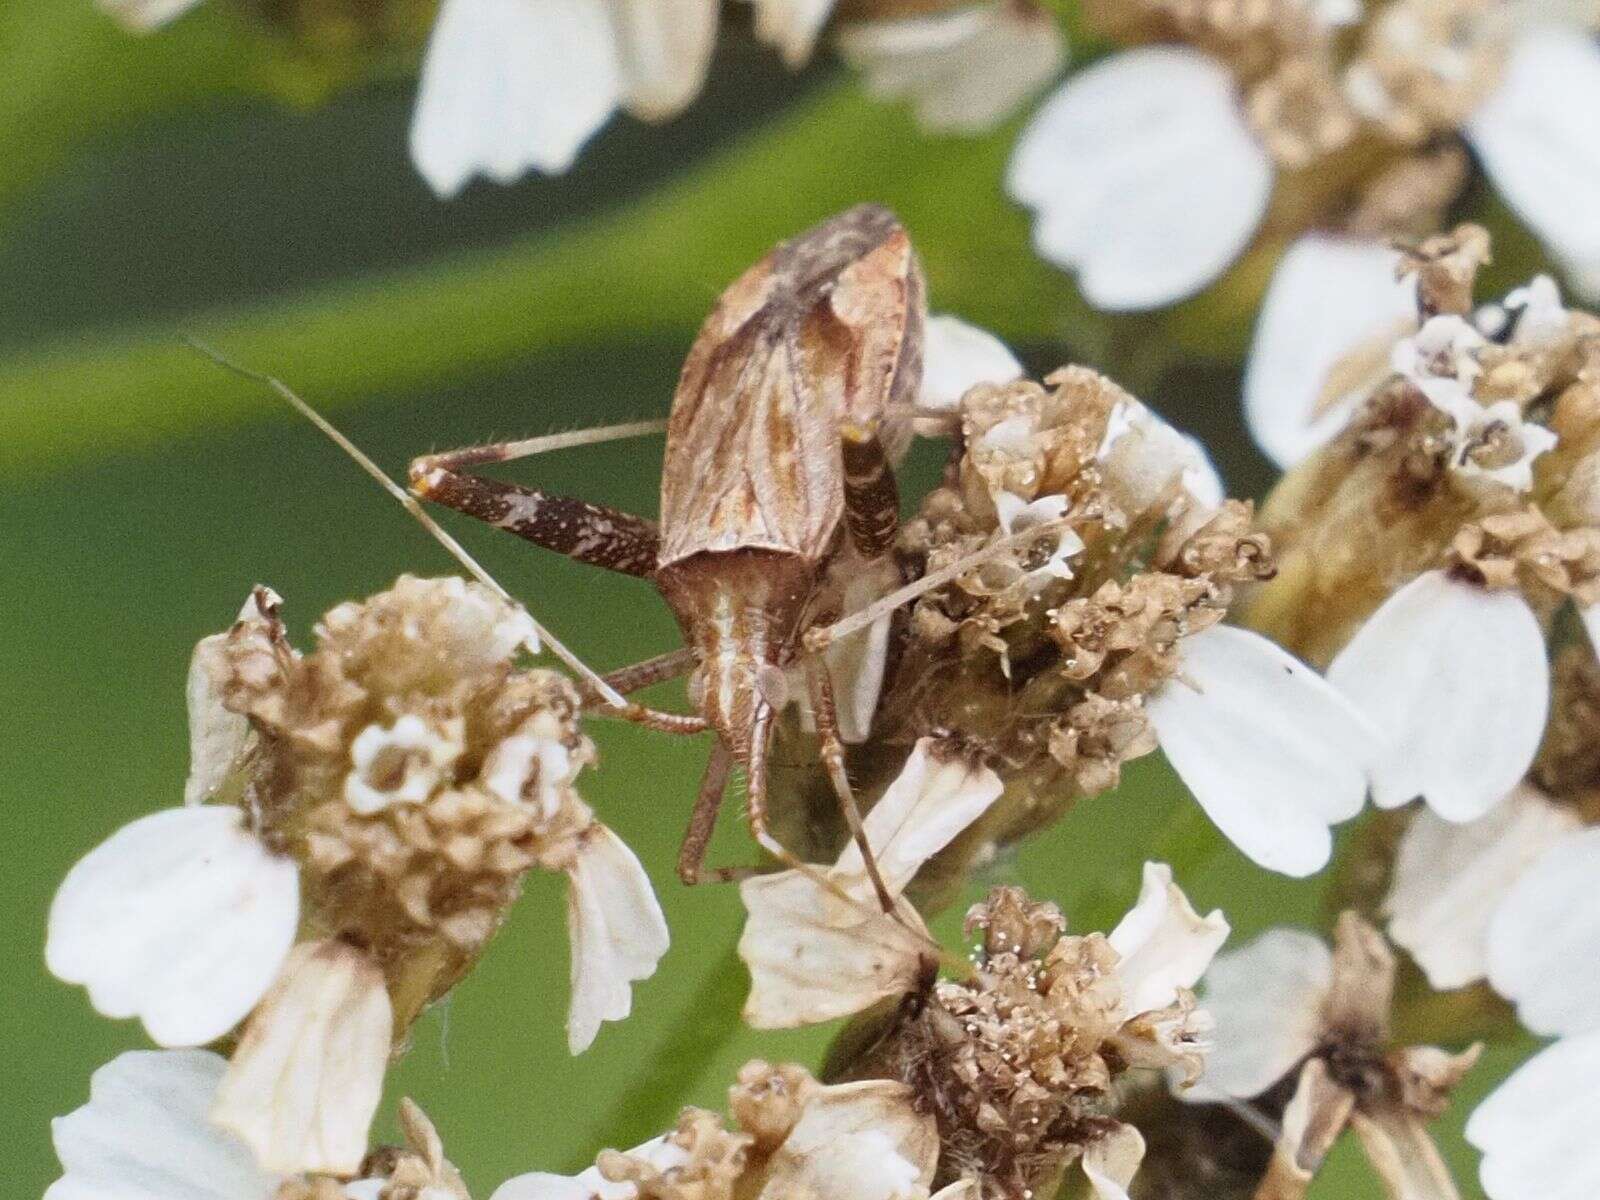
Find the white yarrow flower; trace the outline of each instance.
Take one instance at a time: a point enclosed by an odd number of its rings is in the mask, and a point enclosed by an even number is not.
[[[1303,460],[1342,429],[1357,404],[1380,382],[1388,368],[1388,350],[1396,338],[1415,326],[1416,298],[1414,281],[1397,279],[1398,251],[1379,243],[1313,233],[1294,242],[1279,263],[1260,309],[1248,357],[1243,389],[1246,421],[1257,445],[1284,470]]]
[[[1332,844],[1330,826],[1357,816],[1366,800],[1369,770],[1377,750],[1377,736],[1368,721],[1325,679],[1268,639],[1249,631],[1219,624],[1180,641],[1180,673],[1149,698],[1147,710],[1163,752],[1214,823],[1246,855],[1263,867],[1296,877],[1312,874],[1327,864]]]
[[[838,45],[844,59],[861,72],[867,92],[879,98],[908,100],[921,126],[930,132],[981,133],[1006,118],[1059,71],[1065,57],[1065,43],[1053,17],[1030,4],[1004,0],[923,15],[846,24],[838,33]]]
[[[91,1080],[89,1102],[52,1123],[52,1136],[64,1173],[44,1194],[47,1200],[273,1200],[284,1177],[261,1169],[248,1147],[209,1121],[209,1113],[227,1065],[223,1058],[206,1050],[128,1051],[97,1070]]]
[[[161,811],[129,823],[77,863],[64,880],[51,907],[46,947],[46,964],[58,978],[85,986],[97,1011],[112,1018],[138,1017],[159,1046],[203,1045],[229,1032],[254,1008],[278,974],[294,942],[300,907],[298,865],[262,844],[248,828],[243,811],[225,806],[191,806]]]
[[[423,63],[411,133],[413,163],[438,194],[453,196],[476,174],[508,184],[532,169],[556,174],[571,166],[581,148],[619,106],[648,119],[660,119],[684,109],[701,87],[714,41],[718,14],[715,0],[471,0],[443,0]]]
[[[1464,824],[1446,822],[1425,808],[1414,815],[1400,843],[1384,908],[1390,938],[1409,952],[1435,989],[1447,990],[1466,986],[1486,976],[1487,934],[1496,912],[1512,889],[1546,851],[1581,827],[1575,812],[1546,798],[1537,788],[1522,784],[1484,816]]]
[[[744,1019],[755,1028],[791,1028],[857,1012],[886,997],[908,992],[922,973],[933,945],[914,907],[901,900],[895,917],[881,913],[858,849],[852,841],[827,873],[830,883],[851,898],[848,903],[797,869],[745,880],[740,889],[749,916],[738,949],[752,975],[752,986]],[[919,741],[899,775],[865,819],[866,834],[891,897],[897,899],[922,865],[993,804],[1002,791],[1001,781],[990,768],[950,760],[938,754],[932,738]]]
[[[602,1022],[625,1019],[631,1009],[631,983],[649,977],[668,948],[670,934],[646,873],[633,853],[607,826],[596,823],[581,835],[573,864],[569,867],[568,926],[571,945],[571,1000],[568,1019],[568,1047],[575,1055],[590,1046]]]
[[[1380,807],[1394,807],[1422,796],[1433,811],[1448,821],[1463,822],[1480,817],[1517,785],[1529,768],[1543,733],[1549,702],[1550,678],[1543,633],[1535,616],[1519,592],[1485,588],[1438,570],[1423,573],[1389,597],[1368,619],[1331,664],[1327,679],[1353,701],[1382,735],[1382,750],[1373,772],[1373,799]]]
[[[1490,1200],[1590,1200],[1600,1182],[1600,1148],[1594,1136],[1593,1115],[1600,1107],[1600,1031],[1565,1038],[1542,1050],[1500,1085],[1472,1114],[1466,1126],[1466,1140],[1483,1152],[1479,1178]]]
[[[303,1171],[351,1176],[365,1157],[369,1128],[379,1101],[393,1036],[392,1009],[383,974],[362,951],[339,941],[316,941],[297,946],[282,975],[248,1022],[217,1093],[211,1119],[250,1146],[262,1167],[286,1174]]]
[[[957,413],[960,400],[971,387],[981,383],[1006,384],[1022,377],[1024,369],[1007,345],[992,333],[949,315],[931,315],[924,326],[923,369],[919,398],[920,407]]]
[[[1251,240],[1272,194],[1274,171],[1270,157],[1244,119],[1230,71],[1207,54],[1180,46],[1159,46],[1123,51],[1072,76],[1042,107],[1019,139],[1006,182],[1012,196],[1035,211],[1034,243],[1041,256],[1064,269],[1076,270],[1083,295],[1098,307],[1115,311],[1158,307],[1193,294],[1221,275]]]

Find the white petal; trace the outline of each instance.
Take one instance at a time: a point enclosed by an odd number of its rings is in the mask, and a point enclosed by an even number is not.
[[[531,1172],[511,1178],[494,1191],[490,1200],[631,1200],[638,1195],[638,1186],[630,1181],[614,1182],[606,1179],[595,1165],[572,1177],[543,1172]],[[664,1171],[688,1161],[688,1154],[665,1136],[659,1136],[626,1152],[629,1157],[641,1159]]]
[[[475,173],[508,184],[531,169],[559,173],[572,165],[580,148],[605,122],[623,94],[615,35],[604,4],[591,0],[443,0],[424,58],[411,131],[411,155],[418,170],[441,197],[456,194]]]
[[[100,8],[106,12],[131,31],[140,33],[149,32],[175,19],[195,6],[200,0],[100,0]]]
[[[1445,822],[1424,808],[1413,818],[1399,846],[1389,893],[1383,905],[1390,938],[1412,955],[1436,991],[1464,987],[1484,976],[1487,932],[1492,915],[1519,878],[1545,850],[1579,826],[1576,816],[1567,808],[1553,803],[1536,789],[1523,784],[1485,816],[1464,825]]]
[[[300,944],[291,956],[281,976],[248,1023],[218,1092],[211,1119],[249,1144],[263,1167],[285,1173],[312,1172],[352,1175],[366,1154],[368,1131],[380,1097],[393,1034],[392,1010],[382,973],[364,953],[344,943],[330,940]]]
[[[943,752],[934,738],[919,739],[900,773],[863,820],[867,840],[873,848],[881,876],[892,896],[898,896],[925,862],[945,846],[992,805],[1004,789],[1001,780],[989,767]],[[872,896],[859,848],[852,839],[828,875],[845,890],[866,898]]]
[[[1148,711],[1164,753],[1218,828],[1244,853],[1263,867],[1297,877],[1322,869],[1331,851],[1330,825],[1357,815],[1364,802],[1375,734],[1352,708],[1324,679],[1267,639],[1244,630],[1218,625],[1180,642],[1180,674],[1149,700]]]
[[[1416,315],[1415,283],[1396,279],[1397,252],[1383,244],[1315,234],[1296,240],[1278,264],[1256,325],[1243,386],[1246,419],[1256,443],[1281,468],[1292,467],[1333,436],[1343,426],[1356,402],[1388,371],[1388,341],[1399,335]],[[1371,361],[1369,371],[1355,369],[1364,350]]]
[[[848,745],[867,740],[881,693],[887,662],[892,616],[887,614],[863,629],[831,644],[823,653],[833,687],[840,735]],[[842,594],[842,616],[854,613],[900,586],[901,578],[891,555],[872,563],[852,563]],[[806,695],[802,668],[798,695]]]
[[[128,1051],[99,1069],[92,1075],[88,1104],[52,1122],[53,1141],[65,1174],[46,1191],[44,1200],[273,1200],[281,1180],[260,1170],[247,1147],[210,1123],[208,1113],[227,1064],[221,1057],[204,1050]]]
[[[810,57],[816,41],[834,6],[836,0],[749,0],[755,7],[755,32],[759,39],[776,47],[791,68],[802,66]]]
[[[638,1186],[630,1181],[614,1182],[606,1179],[597,1167],[592,1166],[574,1176],[565,1176],[542,1172],[527,1173],[508,1180],[493,1193],[490,1200],[631,1200],[638,1195]],[[690,1158],[685,1150],[664,1136],[659,1136],[625,1152],[629,1157],[643,1160],[662,1171],[683,1165]]]
[[[186,682],[186,695],[190,745],[190,769],[184,792],[185,804],[196,804],[212,795],[240,763],[250,744],[251,728],[248,718],[225,708],[219,683],[225,669],[222,652],[229,636],[224,633],[201,639],[193,652]],[[246,606],[246,614],[255,610],[253,598]]]
[[[232,807],[200,806],[161,811],[128,824],[72,867],[51,907],[46,952],[48,968],[61,979],[86,986],[95,1009],[110,1018],[140,1017],[153,1040],[164,1046],[200,1045],[224,1035],[249,1013],[276,976],[292,945],[299,916],[299,874],[293,861],[269,852],[243,825],[243,812]]]
[[[1273,170],[1269,157],[1245,123],[1229,71],[1199,50],[1167,46],[1125,50],[1075,75],[1049,99],[1022,135],[1007,178],[1011,195],[1037,211],[1033,242],[1041,255],[1062,268],[1077,269],[1083,295],[1099,307],[1115,310],[1157,307],[1193,294],[1220,275],[1249,243],[1273,192]]]
[[[923,373],[918,405],[926,408],[954,410],[967,390],[979,383],[1007,383],[1023,376],[1023,367],[1008,347],[992,333],[948,315],[936,315],[928,317],[925,327]]]
[[[1139,401],[1130,398],[1119,402],[1112,412],[1097,455],[1107,486],[1117,503],[1131,514],[1147,511],[1178,478],[1189,496],[1205,508],[1215,508],[1225,499],[1225,488],[1202,442],[1176,428]]]
[[[932,1115],[920,1113],[913,1107],[911,1088],[896,1082],[873,1080],[825,1088],[806,1105],[797,1124],[776,1152],[758,1200],[914,1200],[927,1194],[939,1158],[938,1127]]]
[[[1600,108],[1600,50],[1587,30],[1539,24],[1516,39],[1501,84],[1468,123],[1467,133],[1499,191],[1557,258],[1574,270],[1574,282],[1583,282],[1600,266],[1600,223],[1594,216],[1600,209],[1600,142],[1595,137],[1591,115]]]
[[[1005,119],[1060,69],[1066,47],[1053,17],[1029,6],[995,3],[931,15],[854,23],[840,30],[837,42],[843,58],[863,74],[866,90],[880,98],[909,100],[923,129],[937,132],[979,133]]]
[[[1130,1017],[1167,1007],[1176,1001],[1178,988],[1191,988],[1204,974],[1229,933],[1229,924],[1218,909],[1201,919],[1181,889],[1173,882],[1171,869],[1163,863],[1145,863],[1139,899],[1107,938],[1120,957],[1116,970],[1122,989],[1124,1014]]]
[[[694,99],[702,85],[714,46],[718,15],[718,0],[609,0],[614,25],[625,100],[629,110],[646,119],[664,119],[682,110]]]
[[[1373,798],[1382,807],[1392,807],[1421,796],[1444,819],[1461,823],[1483,815],[1521,780],[1531,763],[1544,729],[1550,686],[1544,639],[1537,621],[1519,593],[1487,590],[1431,570],[1404,586],[1373,613],[1332,664],[1327,676],[1381,731],[1383,742],[1373,776]]]
[[[1600,885],[1600,827],[1568,835],[1531,864],[1499,906],[1489,926],[1487,948],[1488,978],[1496,991],[1516,1002],[1522,1024],[1540,1035],[1567,1035],[1600,1029]]]
[[[1600,1032],[1561,1040],[1543,1050],[1498,1087],[1472,1114],[1466,1126],[1466,1138],[1483,1153],[1479,1179],[1491,1200],[1592,1200],[1600,1191],[1600,1142],[1595,1138],[1594,1116],[1600,1109],[1600,1036]]]
[[[1600,602],[1579,608],[1579,615],[1592,648],[1600,655]]]
[[[1215,1039],[1199,1085],[1181,1094],[1184,1099],[1203,1102],[1230,1097],[1247,1099],[1258,1095],[1283,1078],[1317,1045],[1321,1035],[1322,1006],[1332,983],[1332,955],[1327,945],[1313,934],[1294,928],[1272,928],[1241,949],[1219,955],[1206,975],[1201,1002],[1216,1021]]]
[[[854,923],[841,922],[837,900],[799,870],[791,870],[747,879],[739,889],[748,914],[738,951],[750,973],[753,986],[744,1008],[745,1023],[757,1029],[791,1028],[857,1013],[882,999],[907,993],[920,977],[933,946],[915,909],[902,900],[899,921],[865,907]]]
[[[626,1018],[631,1009],[631,983],[651,976],[669,944],[668,928],[648,878],[634,853],[608,828],[597,823],[584,833],[574,865],[569,870],[568,925],[571,948],[571,1001],[568,1020],[569,1049],[575,1055],[590,1046],[602,1022]]]
[[[1082,1165],[1095,1200],[1128,1200],[1128,1189],[1144,1156],[1145,1142],[1136,1127],[1126,1124],[1118,1125],[1091,1141],[1083,1148]]]

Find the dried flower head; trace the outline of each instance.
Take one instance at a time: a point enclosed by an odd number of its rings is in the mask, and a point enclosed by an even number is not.
[[[359,1163],[391,1049],[426,1005],[446,992],[475,962],[533,865],[568,874],[573,958],[572,1049],[584,1049],[602,1021],[627,1015],[630,983],[649,974],[667,945],[664,922],[638,861],[580,800],[571,784],[594,752],[577,727],[577,694],[560,675],[517,667],[513,659],[529,632],[526,614],[475,583],[402,577],[389,592],[332,610],[317,627],[317,650],[303,656],[289,644],[273,593],[257,588],[233,627],[197,646],[189,683],[194,752],[186,805],[133,822],[73,868],[53,904],[46,958],[57,976],[87,985],[96,1007],[111,1016],[138,1016],[161,1045],[200,1045],[227,1035],[248,1015],[216,1102],[216,1119],[248,1141],[269,1170],[351,1173]]]
[[[730,1131],[716,1114],[697,1108],[684,1109],[674,1130],[627,1152],[603,1150],[594,1166],[574,1177],[537,1173],[515,1177],[496,1191],[493,1200],[732,1200],[734,1196],[774,1200],[927,1200],[940,1150],[933,1119],[915,1111],[908,1088],[882,1080],[823,1087],[800,1066],[747,1063],[730,1093],[730,1106],[739,1128]]]
[[[1362,803],[1367,731],[1340,698],[1313,673],[1264,639],[1219,625],[1237,585],[1270,577],[1273,568],[1266,539],[1252,529],[1249,505],[1227,500],[1201,449],[1107,379],[1083,368],[1066,368],[1045,381],[975,386],[960,400],[961,452],[902,533],[899,552],[917,575],[956,572],[912,607],[873,723],[876,744],[903,744],[928,731],[945,731],[981,748],[1006,785],[1006,796],[960,845],[968,860],[1045,823],[1075,799],[1114,787],[1122,764],[1161,745],[1219,827],[1259,863],[1296,875],[1316,870],[1328,859],[1328,825],[1354,815]],[[974,553],[987,557],[964,573],[958,564]]]
[[[1110,935],[1064,936],[1065,923],[1055,905],[1032,902],[1017,888],[999,888],[968,913],[967,930],[981,934],[972,978],[937,982],[919,1004],[901,1008],[860,1057],[837,1065],[848,1078],[885,1077],[908,1083],[920,1107],[937,1117],[943,1150],[939,1182],[970,1175],[985,1195],[1021,1198],[1051,1194],[1068,1166],[1080,1159],[1099,1195],[1106,1177],[1125,1189],[1144,1149],[1137,1131],[1115,1119],[1114,1083],[1130,1068],[1175,1068],[1189,1076],[1198,1075],[1208,1046],[1210,1019],[1188,992],[1229,932],[1221,913],[1198,917],[1163,865],[1147,864],[1139,902]]]

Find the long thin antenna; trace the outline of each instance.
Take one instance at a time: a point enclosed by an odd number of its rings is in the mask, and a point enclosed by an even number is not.
[[[1038,523],[1006,536],[944,567],[916,579],[829,626],[811,628],[803,637],[803,643],[808,652],[815,653],[871,624],[882,616],[930,591],[940,587],[990,560],[1029,544],[1043,535],[1065,529],[1081,518],[1069,515]]]
[[[545,628],[480,565],[463,546],[428,514],[417,500],[392,480],[380,467],[324,417],[278,378],[242,366],[196,338],[186,336],[184,340],[193,349],[224,369],[270,389],[322,432],[388,492],[476,579],[529,617],[535,632],[524,643],[532,654],[540,654],[543,642],[557,658],[586,682],[607,705],[621,709],[628,705],[619,693]]]

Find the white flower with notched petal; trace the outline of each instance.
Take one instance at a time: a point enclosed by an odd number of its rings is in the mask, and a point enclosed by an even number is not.
[[[1427,571],[1394,593],[1370,616],[1329,667],[1328,680],[1352,700],[1383,734],[1383,752],[1373,771],[1373,799],[1381,807],[1396,807],[1420,796],[1444,819],[1460,823],[1480,817],[1515,787],[1530,767],[1544,729],[1551,687],[1544,637],[1536,616],[1518,591],[1487,588],[1440,570]]]
[[[1122,52],[1075,75],[1041,108],[1019,140],[1006,182],[1013,197],[1035,210],[1034,244],[1044,259],[1077,272],[1084,297],[1105,310],[1131,310],[1161,306],[1195,292],[1221,274],[1250,241],[1272,194],[1273,169],[1270,157],[1244,121],[1230,73],[1220,62],[1197,50],[1166,45]]]
[[[1425,808],[1413,816],[1396,853],[1390,889],[1383,905],[1390,938],[1410,953],[1436,990],[1462,988],[1486,976],[1488,933],[1504,900],[1548,850],[1580,829],[1580,819],[1570,807],[1554,802],[1535,786],[1523,784],[1479,819],[1462,824],[1447,822]]]
[[[1594,1136],[1593,1115],[1600,1107],[1600,1030],[1580,1036],[1567,1037],[1544,1049],[1504,1082],[1471,1114],[1466,1127],[1466,1139],[1481,1151],[1480,1180],[1489,1200],[1591,1200],[1600,1184],[1600,1153]]]
[[[992,333],[949,315],[936,315],[927,318],[924,331],[923,370],[918,401],[921,408],[958,414],[960,400],[970,388],[981,383],[1007,384],[1022,377],[1023,367],[1008,346]]]
[[[1377,736],[1356,708],[1321,676],[1268,639],[1249,631],[1219,624],[1179,640],[1180,672],[1147,700],[1147,712],[1163,752],[1217,827],[1246,855],[1268,869],[1299,877],[1321,870],[1331,853],[1330,826],[1357,816],[1366,799],[1369,766],[1376,752]],[[1180,484],[1172,519],[1177,532],[1200,529],[1224,499],[1224,486],[1200,442],[1171,426],[1142,404],[1126,399],[1114,411],[1098,454],[1108,492],[1130,511],[1147,509]]]
[[[1391,345],[1416,325],[1415,283],[1398,278],[1401,255],[1386,245],[1316,233],[1294,243],[1280,261],[1261,307],[1247,362],[1243,388],[1245,418],[1258,447],[1282,469],[1296,465],[1343,428],[1353,410],[1388,373]]]
[[[158,1046],[193,1046],[213,1041],[234,1028],[259,1002],[289,956],[300,917],[299,866],[264,843],[242,809],[200,803],[225,785],[249,752],[252,736],[247,719],[223,707],[214,669],[226,635],[214,635],[197,643],[186,687],[191,738],[191,763],[183,807],[164,810],[130,822],[71,868],[51,905],[46,944],[46,966],[60,979],[85,986],[97,1011],[112,1018],[138,1017]],[[259,621],[275,611],[279,599],[267,589],[257,589],[241,608],[239,622]]]
[[[1245,855],[1266,868],[1298,878],[1325,867],[1331,853],[1330,826],[1357,816],[1364,804],[1379,737],[1369,722],[1330,682],[1269,640],[1250,631],[1218,625],[1181,640],[1179,674],[1148,700],[1147,708],[1163,752],[1214,823]]]
[[[715,37],[718,4],[713,0],[444,0],[424,58],[411,134],[412,161],[436,192],[449,197],[478,173],[505,184],[532,170],[560,172],[571,166],[582,146],[620,106],[646,119],[661,120],[685,108],[701,88]]]
[[[227,1064],[220,1056],[204,1050],[126,1052],[93,1074],[88,1104],[52,1122],[52,1136],[65,1174],[47,1189],[44,1200],[171,1200],[179,1196],[196,1200],[273,1200],[284,1177],[262,1169],[247,1146],[210,1122],[209,1115]]]
[[[597,821],[581,834],[573,865],[569,868],[568,923],[571,946],[571,975],[572,997],[568,1019],[569,1050],[576,1055],[592,1044],[602,1022],[625,1019],[631,1010],[631,984],[650,976],[669,946],[669,932],[647,875],[632,850],[608,828]]]
[[[221,1057],[206,1050],[127,1051],[93,1073],[88,1104],[52,1122],[52,1136],[64,1174],[47,1189],[44,1200],[273,1200],[310,1193],[294,1186],[306,1181],[297,1173],[276,1173],[258,1164],[250,1149],[212,1121],[211,1114],[228,1065]],[[419,1200],[466,1200],[459,1177],[444,1159],[437,1135],[421,1111],[408,1101],[402,1103],[401,1120],[411,1149],[392,1156],[397,1183],[402,1172]],[[390,1178],[375,1176],[339,1184],[323,1178],[317,1196],[342,1195],[349,1200],[378,1200]]]
[[[931,132],[978,133],[1005,119],[1059,71],[1065,56],[1065,44],[1053,17],[1031,3],[1003,0],[926,15],[845,24],[837,36],[842,56],[862,73],[867,90],[878,98],[909,100],[921,126]]]
[[[200,805],[161,811],[128,824],[71,869],[51,905],[46,948],[46,965],[60,979],[85,986],[97,1011],[112,1018],[138,1017],[155,1043],[165,1046],[199,1046],[226,1034],[254,1008],[280,971],[294,941],[300,905],[298,864],[263,845],[250,829],[246,815],[236,808]]]
[[[1472,147],[1496,187],[1581,289],[1600,288],[1600,230],[1591,216],[1600,202],[1600,157],[1587,116],[1600,105],[1600,52],[1586,19],[1568,19],[1553,6],[1506,6],[1486,17],[1480,7],[1430,28],[1422,4],[1378,8],[1368,22],[1351,69],[1297,95],[1294,54],[1263,78],[1261,64],[1236,45],[1238,71],[1208,52],[1182,45],[1128,49],[1071,78],[1036,116],[1019,143],[1008,183],[1013,196],[1036,212],[1035,242],[1042,257],[1076,272],[1085,298],[1107,310],[1159,307],[1193,294],[1218,277],[1251,242],[1280,181],[1348,143],[1360,128],[1409,151],[1429,133],[1457,133]],[[1388,301],[1389,282],[1366,268],[1382,254],[1376,242],[1345,253],[1312,234],[1313,254],[1345,257],[1352,272],[1331,300],[1354,310],[1329,314],[1321,305],[1301,323],[1332,322],[1358,340],[1370,332],[1363,322]],[[1333,27],[1362,19],[1359,8],[1327,6],[1310,14],[1308,49],[1334,63]],[[1296,124],[1296,98],[1324,119]],[[1309,337],[1315,349],[1329,335],[1291,329],[1286,337]],[[1385,82],[1372,65],[1385,61],[1399,73]],[[1290,256],[1279,271],[1296,275],[1306,265]],[[1292,384],[1300,397],[1323,381]],[[1289,304],[1293,289],[1284,288],[1275,299]]]
[[[898,898],[923,864],[991,806],[1003,789],[994,771],[943,753],[933,739],[921,739],[894,782],[864,819],[865,833],[891,897],[900,901],[895,915],[881,914],[858,847],[852,841],[832,868],[814,867],[838,893],[828,891],[814,876],[796,869],[751,878],[740,886],[748,917],[738,950],[753,978],[744,1019],[755,1028],[791,1028],[858,1012],[881,999],[909,991],[938,951],[912,905]]]

